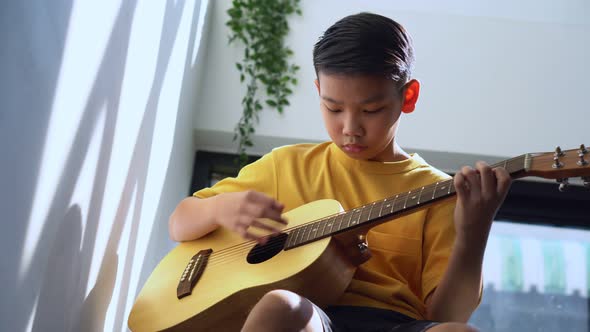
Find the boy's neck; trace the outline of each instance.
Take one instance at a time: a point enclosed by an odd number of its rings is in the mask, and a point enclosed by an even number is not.
[[[394,142],[393,146],[393,150],[394,160],[391,161],[402,161],[410,158],[411,156],[402,149],[398,144]]]
[[[391,162],[396,162],[406,160],[412,157],[407,153],[394,141],[390,148],[391,150],[391,154],[384,155],[383,158],[370,159],[369,161]]]

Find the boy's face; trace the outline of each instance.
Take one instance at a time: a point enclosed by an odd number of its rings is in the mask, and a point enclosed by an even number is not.
[[[355,159],[381,161],[395,161],[400,159],[394,152],[394,138],[397,130],[403,102],[403,98],[394,81],[379,76],[335,75],[329,75],[319,72],[316,84],[320,98],[320,106],[327,131],[333,142],[350,157]]]

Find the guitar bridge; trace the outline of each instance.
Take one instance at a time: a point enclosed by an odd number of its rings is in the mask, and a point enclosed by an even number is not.
[[[201,276],[207,264],[209,257],[213,251],[211,248],[206,250],[201,250],[191,258],[184,270],[177,287],[177,298],[180,299],[191,294],[194,287]]]

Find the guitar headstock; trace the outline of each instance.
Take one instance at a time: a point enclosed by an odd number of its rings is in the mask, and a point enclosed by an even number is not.
[[[525,176],[536,176],[551,179],[556,179],[561,183],[560,190],[564,190],[567,185],[567,179],[573,177],[582,177],[585,187],[590,187],[590,150],[586,148],[583,143],[580,148],[562,151],[560,147],[557,147],[554,152],[527,154],[528,160],[525,170]]]

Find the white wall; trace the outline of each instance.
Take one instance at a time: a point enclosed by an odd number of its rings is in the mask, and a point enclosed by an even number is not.
[[[0,248],[3,253],[0,262],[0,331],[125,331],[127,315],[140,286],[156,263],[173,244],[167,237],[167,217],[178,202],[188,193],[194,152],[192,137],[195,100],[202,58],[199,46],[208,0],[146,1],[53,1],[30,0],[3,2],[0,11],[0,154],[0,210],[2,214]]]
[[[290,19],[291,31],[286,43],[295,51],[294,61],[301,66],[299,82],[291,99],[291,105],[281,117],[274,111],[264,111],[257,133],[271,142],[327,140],[318,108],[319,101],[313,84],[312,49],[315,42],[324,30],[343,16],[364,11],[376,12],[398,20],[409,30],[414,39],[417,56],[415,75],[423,84],[417,112],[402,118],[399,140],[403,146],[415,149],[498,156],[513,156],[521,153],[552,150],[556,145],[573,149],[583,143],[590,144],[587,94],[590,74],[590,2],[583,0],[551,1],[478,1],[458,0],[441,2],[434,0],[414,2],[403,1],[303,0],[302,4],[303,16]],[[211,37],[206,56],[205,86],[201,91],[194,126],[203,147],[229,150],[234,149],[227,133],[223,142],[202,140],[215,132],[228,133],[232,131],[240,116],[243,88],[233,63],[241,59],[242,49],[236,45],[227,46],[226,11],[232,3],[228,0],[219,0],[212,8]]]

